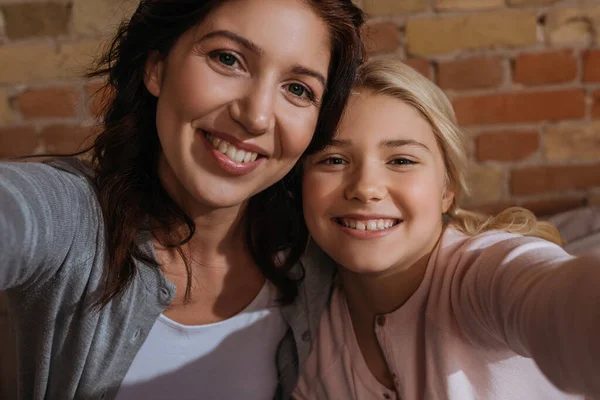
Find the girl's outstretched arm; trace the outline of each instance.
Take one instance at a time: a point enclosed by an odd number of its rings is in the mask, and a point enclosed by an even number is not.
[[[484,345],[504,343],[517,353],[534,359],[544,374],[561,390],[600,398],[600,250],[577,257],[571,256],[558,246],[540,239],[492,231],[470,239],[448,260],[457,268],[451,285],[452,303],[459,324],[470,339]]]

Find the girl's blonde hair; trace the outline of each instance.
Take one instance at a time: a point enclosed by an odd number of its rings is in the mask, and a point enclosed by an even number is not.
[[[455,197],[446,215],[454,227],[467,234],[473,235],[490,230],[497,229],[529,236],[536,236],[562,245],[560,233],[551,223],[538,221],[533,213],[521,207],[511,207],[494,216],[489,216],[482,213],[459,209],[460,199],[468,192],[466,173],[468,163],[463,134],[457,125],[452,105],[442,90],[426,78],[399,60],[392,58],[374,58],[364,63],[359,70],[356,88],[398,99],[415,108],[431,126],[441,150],[444,159],[447,183],[454,192]]]

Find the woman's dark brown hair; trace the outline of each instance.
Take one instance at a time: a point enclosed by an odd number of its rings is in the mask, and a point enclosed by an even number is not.
[[[107,253],[106,288],[97,305],[105,305],[112,299],[124,292],[136,274],[134,259],[159,268],[158,262],[139,248],[136,238],[141,231],[148,228],[148,221],[161,230],[176,232],[175,227],[187,226],[187,234],[180,237],[173,237],[169,244],[177,249],[191,239],[195,231],[194,222],[169,196],[161,185],[158,175],[158,161],[161,150],[155,123],[157,99],[147,91],[143,79],[146,61],[151,52],[158,51],[161,57],[166,57],[180,36],[206,18],[208,14],[227,0],[142,0],[131,18],[122,23],[108,49],[88,77],[106,76],[110,95],[103,113],[103,126],[91,149],[97,187],[106,225]],[[299,199],[289,195],[294,175],[293,170],[284,179],[250,199],[246,214],[248,243],[252,256],[264,275],[280,289],[282,303],[292,302],[297,294],[297,280],[289,276],[290,269],[297,262],[305,247],[307,232],[300,216],[290,212],[290,207],[299,207]],[[353,83],[356,71],[364,56],[359,30],[364,20],[363,12],[348,0],[305,0],[329,26],[332,50],[327,87],[323,99],[315,134],[308,150],[315,151],[327,144],[335,132]],[[191,268],[186,260],[188,279],[186,298],[189,298],[191,287]],[[285,261],[277,262],[277,254],[286,254]]]

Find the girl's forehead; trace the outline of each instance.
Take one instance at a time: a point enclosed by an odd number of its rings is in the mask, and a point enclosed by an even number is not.
[[[434,139],[433,131],[428,121],[421,115],[417,109],[400,99],[388,95],[378,94],[368,91],[361,91],[354,94],[350,99],[339,129],[333,140],[343,140],[351,137],[356,140],[365,141],[377,140],[383,137],[389,137],[422,138],[428,136]]]

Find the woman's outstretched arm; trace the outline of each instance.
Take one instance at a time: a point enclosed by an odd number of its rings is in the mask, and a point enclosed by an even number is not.
[[[96,235],[100,226],[97,201],[91,184],[83,174],[78,174],[75,161],[62,161],[57,164],[65,168],[60,168],[40,163],[0,163],[0,290],[19,287],[23,288],[46,281],[57,272],[67,259],[71,261],[83,261],[87,252],[78,245],[88,242],[90,234]]]

